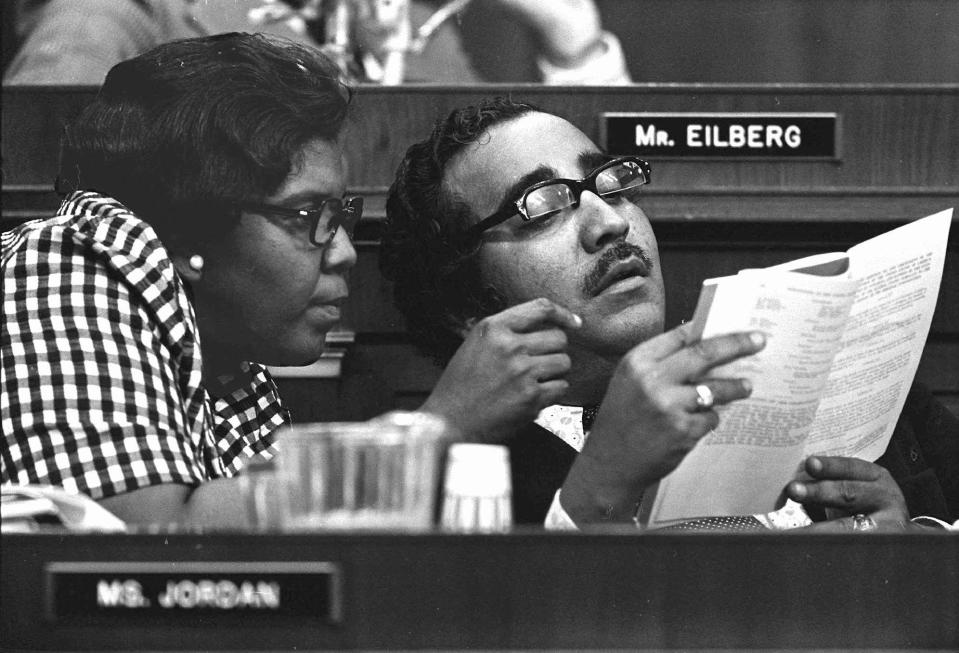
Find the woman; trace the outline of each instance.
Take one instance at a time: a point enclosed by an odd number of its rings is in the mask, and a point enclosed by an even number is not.
[[[53,484],[87,494],[128,522],[191,522],[210,526],[239,524],[244,519],[231,478],[255,455],[273,455],[275,430],[289,419],[263,366],[304,364],[316,360],[348,294],[347,276],[356,259],[349,235],[361,213],[361,200],[342,198],[345,182],[340,137],[351,95],[328,60],[308,49],[244,33],[168,43],[112,68],[96,101],[65,131],[60,185],[73,190],[52,219],[31,222],[3,235],[4,322],[2,340],[2,482]]]

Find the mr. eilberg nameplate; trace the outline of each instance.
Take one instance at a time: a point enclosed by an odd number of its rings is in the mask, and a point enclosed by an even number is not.
[[[638,112],[634,113],[601,113],[601,139],[608,153],[616,155],[635,155],[651,159],[676,158],[729,159],[839,159],[839,121],[836,113],[664,113]]]
[[[327,562],[231,562],[227,563],[173,562],[98,562],[52,562],[47,567],[47,618],[53,620],[68,619],[97,620],[106,618],[111,621],[165,618],[176,621],[214,624],[218,621],[256,620],[284,617],[310,618],[334,624],[342,620],[341,583],[339,565]]]

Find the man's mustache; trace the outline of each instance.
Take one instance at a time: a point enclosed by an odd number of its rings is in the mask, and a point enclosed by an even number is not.
[[[652,263],[650,258],[643,248],[637,245],[620,240],[604,252],[595,266],[585,277],[583,285],[584,292],[588,297],[595,294],[603,278],[614,264],[620,261],[634,257],[642,260],[647,269],[651,269]]]

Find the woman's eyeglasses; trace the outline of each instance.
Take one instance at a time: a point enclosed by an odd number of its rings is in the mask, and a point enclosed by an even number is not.
[[[319,207],[308,209],[295,209],[266,204],[248,203],[236,203],[235,208],[252,213],[302,219],[309,227],[309,237],[311,244],[320,247],[326,247],[331,243],[338,229],[342,228],[352,242],[354,229],[362,216],[363,197],[350,197],[345,199],[331,198],[323,200]]]

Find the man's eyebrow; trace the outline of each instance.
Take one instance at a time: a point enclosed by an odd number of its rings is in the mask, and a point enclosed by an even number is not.
[[[597,151],[583,151],[578,156],[578,162],[582,169],[587,173],[612,160],[614,157],[603,152]]]
[[[524,175],[506,189],[499,205],[496,211],[502,210],[515,201],[531,185],[558,177],[558,172],[550,166],[541,163],[537,168]]]

